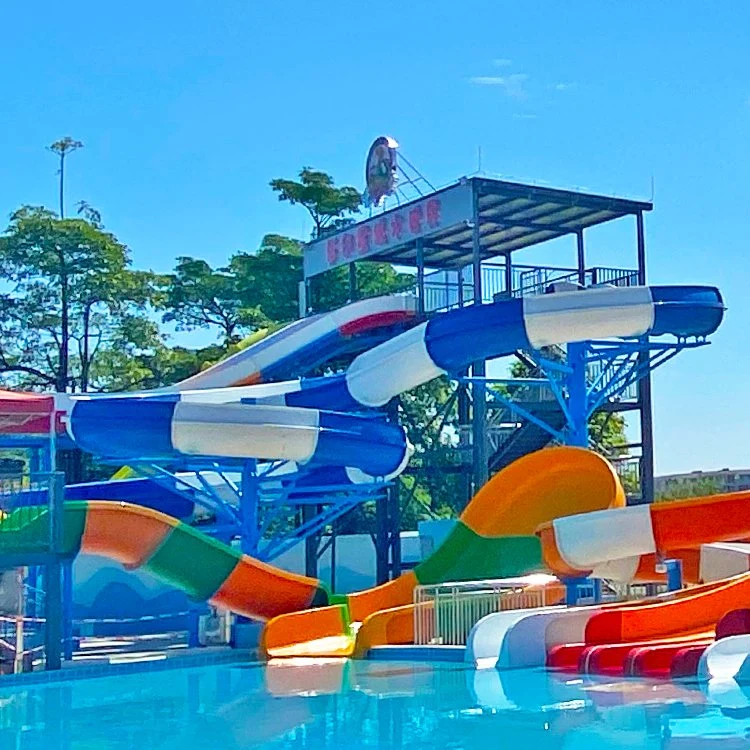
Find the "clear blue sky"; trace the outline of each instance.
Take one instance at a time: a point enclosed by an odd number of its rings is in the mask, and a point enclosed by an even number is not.
[[[747,174],[750,161],[750,4],[687,1],[607,3],[596,0],[570,3],[419,0],[377,3],[231,0],[106,3],[83,0],[68,7],[42,0],[32,4],[4,3],[0,13],[3,43],[0,47],[0,214],[7,215],[21,203],[56,205],[55,163],[43,146],[66,134],[83,141],[86,148],[69,159],[69,211],[82,198],[101,209],[106,225],[132,248],[136,264],[166,271],[178,254],[201,255],[219,264],[234,250],[255,248],[264,233],[273,231],[304,237],[309,229],[302,212],[279,204],[266,185],[275,176],[292,176],[304,163],[331,171],[339,181],[361,186],[365,150],[375,135],[393,134],[407,155],[437,185],[476,170],[479,145],[487,173],[649,199],[654,179],[656,210],[646,219],[650,280],[657,283],[703,283],[719,285],[731,309],[711,348],[683,355],[655,376],[657,468],[660,472],[750,465],[750,388],[747,384],[750,319]],[[590,262],[628,265],[635,261],[631,225],[590,232]],[[572,242],[539,253],[518,254],[518,262],[542,260],[564,265],[574,261]]]

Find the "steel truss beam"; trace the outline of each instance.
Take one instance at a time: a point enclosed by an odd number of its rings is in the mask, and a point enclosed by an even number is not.
[[[151,463],[133,463],[132,467],[139,475],[150,479],[169,492],[181,495],[213,516],[213,522],[199,528],[203,532],[225,541],[239,537],[244,551],[264,561],[270,561],[305,539],[320,533],[324,528],[362,502],[379,499],[391,484],[382,482],[354,485],[299,486],[299,480],[309,473],[303,468],[297,467],[292,471],[288,462],[278,461],[258,465],[254,460],[229,462],[199,460],[169,467]],[[299,526],[293,517],[302,506],[315,506],[317,511]]]
[[[576,346],[582,358],[586,374],[585,398],[579,406],[571,402],[570,394],[576,369],[572,361],[559,362],[545,358],[538,351],[531,354],[544,377],[522,378],[490,378],[462,377],[455,379],[462,384],[480,380],[488,386],[504,386],[505,393],[496,388],[487,387],[488,409],[502,408],[519,418],[532,423],[549,433],[552,439],[568,443],[570,435],[582,421],[588,422],[595,412],[600,410],[615,411],[625,410],[626,406],[619,400],[634,384],[684,350],[698,348],[710,344],[705,338],[690,340],[680,338],[671,342],[657,342],[644,338],[635,340],[606,341],[592,340]],[[544,389],[548,389],[565,417],[565,428],[561,430],[547,422],[532,405],[543,403],[543,398],[533,399],[533,392],[541,393]],[[514,397],[513,389],[524,390],[523,398]],[[592,373],[592,365],[597,365],[597,373]]]

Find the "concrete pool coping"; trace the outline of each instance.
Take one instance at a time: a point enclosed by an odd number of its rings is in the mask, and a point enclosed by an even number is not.
[[[7,688],[65,682],[73,680],[108,677],[132,674],[220,665],[247,664],[257,661],[258,653],[253,649],[240,649],[225,647],[203,647],[192,649],[182,649],[178,651],[136,652],[126,655],[113,655],[112,660],[65,662],[61,670],[47,671],[38,671],[0,676],[0,692]]]

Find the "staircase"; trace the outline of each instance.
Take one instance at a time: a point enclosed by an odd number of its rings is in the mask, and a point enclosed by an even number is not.
[[[524,420],[519,417],[513,417],[519,425],[514,429],[508,430],[504,436],[500,435],[498,440],[491,440],[493,450],[490,455],[489,467],[491,474],[499,471],[523,456],[527,454],[541,449],[548,445],[553,439],[552,435],[546,430],[529,420]],[[565,417],[557,402],[553,401],[542,400],[540,401],[523,403],[524,408],[557,430],[561,430],[565,424]]]

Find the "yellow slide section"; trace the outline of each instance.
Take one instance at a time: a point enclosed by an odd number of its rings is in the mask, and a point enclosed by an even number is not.
[[[534,533],[539,525],[559,517],[624,506],[625,496],[617,476],[609,463],[599,455],[581,448],[557,447],[527,455],[493,477],[472,499],[449,536],[436,552],[413,570],[383,585],[349,595],[340,604],[276,617],[268,622],[263,632],[262,647],[268,657],[359,655],[374,645],[413,642],[413,599],[415,586],[453,581],[519,576],[544,570],[540,544]]]

